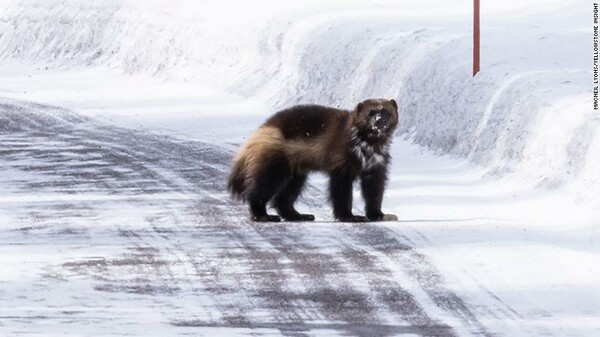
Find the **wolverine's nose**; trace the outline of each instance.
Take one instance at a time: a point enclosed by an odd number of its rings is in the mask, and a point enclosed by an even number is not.
[[[370,118],[372,122],[372,127],[373,129],[378,131],[382,131],[386,130],[389,124],[389,121],[390,117],[388,111],[384,109],[380,109],[378,110],[371,110],[369,114]]]

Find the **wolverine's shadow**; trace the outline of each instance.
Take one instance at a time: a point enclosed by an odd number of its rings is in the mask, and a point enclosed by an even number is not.
[[[485,217],[471,217],[469,218],[439,219],[402,219],[391,221],[379,221],[357,222],[348,222],[338,221],[333,219],[329,220],[299,221],[291,221],[269,222],[264,222],[264,224],[301,224],[299,223],[306,224],[312,223],[319,224],[348,224],[352,225],[357,224],[383,224],[406,223],[436,223],[459,222],[484,221],[500,221],[504,219]]]

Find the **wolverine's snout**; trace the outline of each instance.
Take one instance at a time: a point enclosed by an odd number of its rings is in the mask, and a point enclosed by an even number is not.
[[[379,136],[386,132],[390,125],[390,121],[391,117],[389,112],[385,109],[378,109],[369,111],[369,118],[371,130]]]

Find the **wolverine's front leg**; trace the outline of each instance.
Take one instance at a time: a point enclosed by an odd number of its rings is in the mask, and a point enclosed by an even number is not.
[[[363,172],[361,175],[361,189],[362,195],[365,201],[365,210],[368,220],[373,221],[394,221],[398,220],[397,216],[392,214],[384,214],[381,210],[383,195],[387,178],[387,168],[384,166],[380,166],[371,170]]]
[[[352,184],[356,177],[357,176],[345,169],[341,169],[332,172],[330,175],[330,185],[329,187],[330,197],[333,203],[334,217],[339,220],[345,222],[363,222],[367,220],[364,216],[356,216],[352,214]]]

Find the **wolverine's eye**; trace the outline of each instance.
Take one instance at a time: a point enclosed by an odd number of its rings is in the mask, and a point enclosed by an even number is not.
[[[377,110],[373,109],[375,110],[371,110],[368,115],[370,119],[371,118],[372,118],[383,113],[383,109]]]
[[[376,118],[377,116],[384,117],[384,116],[387,117],[389,113],[386,109],[380,109],[374,110],[376,109],[372,110],[371,110],[368,115],[369,118]]]

